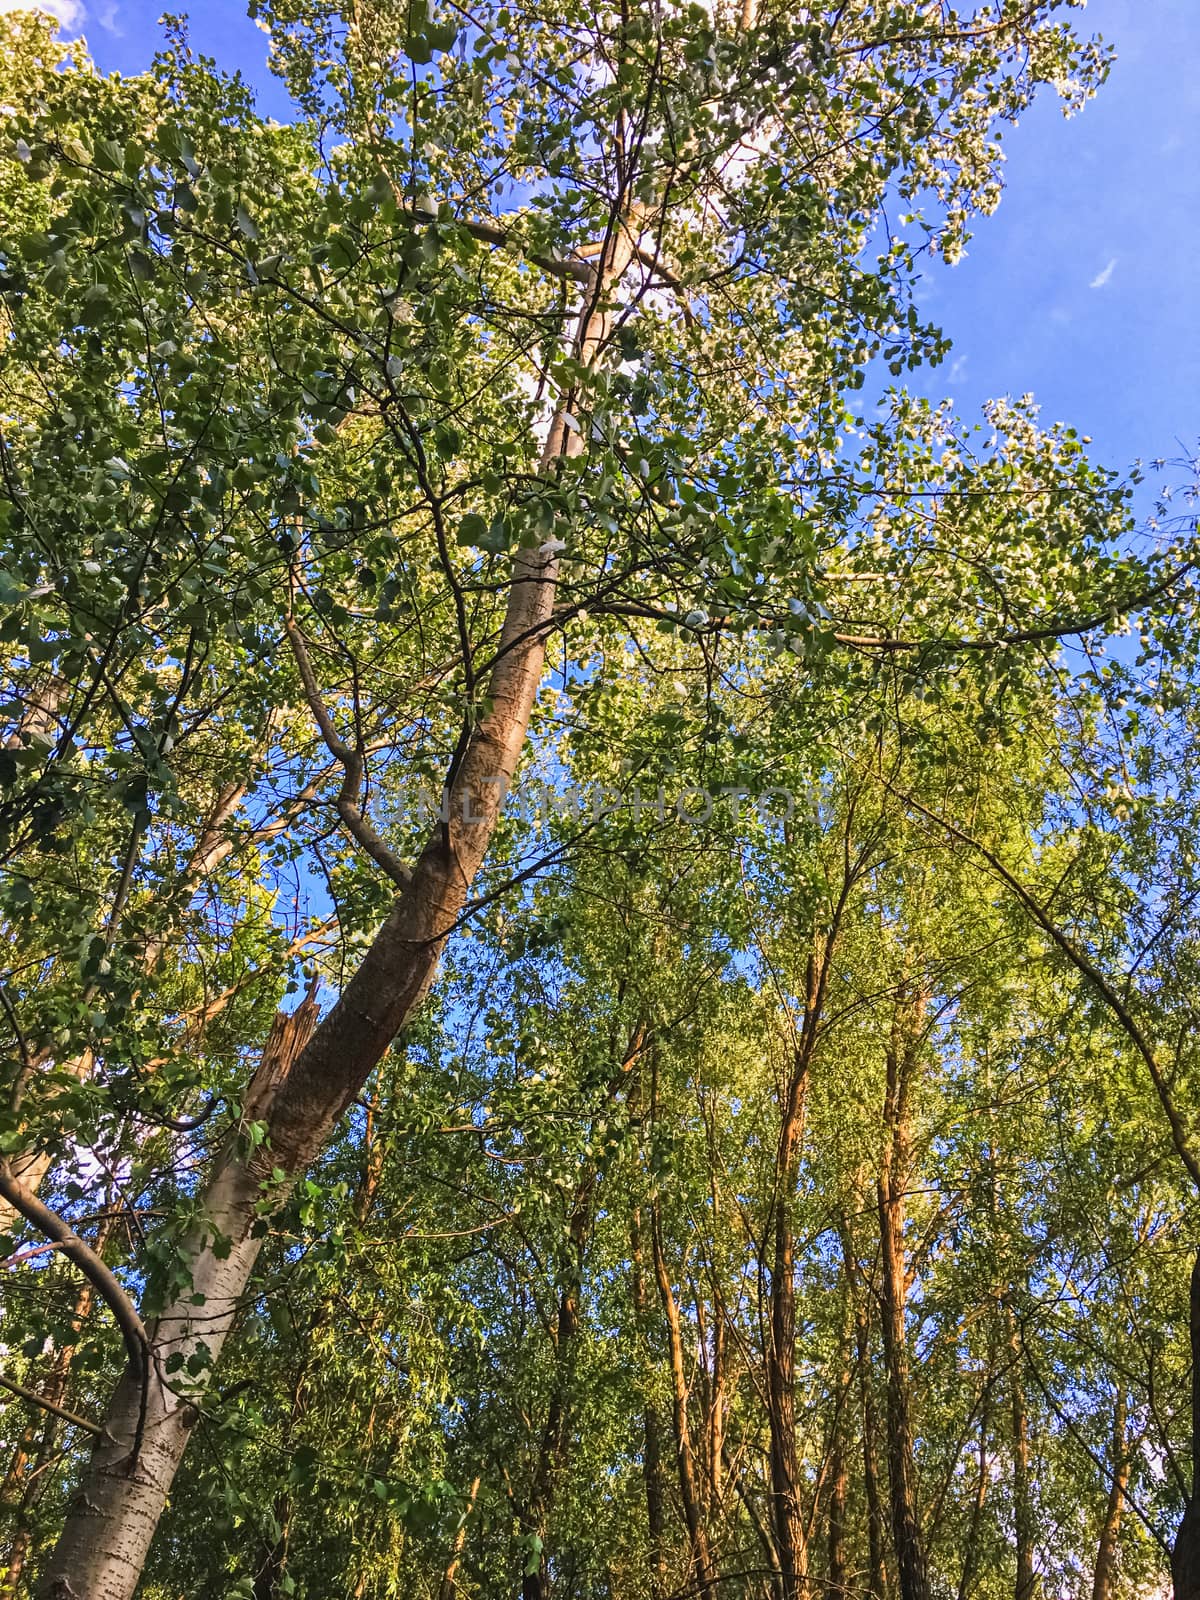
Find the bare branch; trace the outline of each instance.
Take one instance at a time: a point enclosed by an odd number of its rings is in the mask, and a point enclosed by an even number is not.
[[[362,749],[347,743],[339,736],[321,696],[301,632],[292,615],[284,617],[284,626],[296,660],[307,701],[324,743],[344,771],[343,783],[335,804],[340,817],[353,837],[398,887],[405,887],[412,880],[412,869],[386,844],[359,807],[364,766]]]

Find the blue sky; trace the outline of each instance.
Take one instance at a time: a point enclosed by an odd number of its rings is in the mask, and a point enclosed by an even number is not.
[[[1200,74],[1200,0],[1092,0],[1076,25],[1102,34],[1117,47],[1118,59],[1104,91],[1076,118],[1065,121],[1050,92],[1007,138],[1009,188],[997,216],[982,220],[965,260],[955,269],[931,267],[920,290],[924,310],[940,322],[955,344],[946,366],[917,380],[926,393],[951,396],[967,414],[989,396],[1033,392],[1047,421],[1066,420],[1093,438],[1096,458],[1114,466],[1193,450],[1200,432]],[[74,14],[102,70],[136,71],[147,64],[157,45],[160,0],[56,0]],[[236,0],[210,0],[190,18],[193,46],[227,66],[238,66],[258,89],[263,111],[286,118],[288,99],[265,70],[265,40]]]

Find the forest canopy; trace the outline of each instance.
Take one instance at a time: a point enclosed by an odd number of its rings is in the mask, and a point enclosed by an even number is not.
[[[1194,463],[1165,468],[1163,495],[1024,397],[965,416],[907,386],[950,348],[916,291],[1002,202],[1004,133],[1040,97],[1073,114],[1104,86],[1111,48],[1081,31],[1083,0],[1004,0],[956,11],[920,0],[576,5],[573,0],[252,0],[293,114],[267,119],[241,76],[194,52],[175,17],[146,73],[108,76],[36,12],[0,16],[0,1596],[54,1600],[1039,1600],[1200,1599],[1200,740]]]

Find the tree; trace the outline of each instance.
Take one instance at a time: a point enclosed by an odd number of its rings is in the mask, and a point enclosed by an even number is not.
[[[284,129],[258,121],[241,85],[191,57],[178,34],[151,77],[123,82],[57,68],[45,28],[6,21],[15,56],[4,201],[26,230],[6,263],[5,393],[28,420],[4,440],[5,535],[13,554],[5,914],[12,954],[3,994],[16,1060],[2,1192],[15,1213],[53,1237],[88,1194],[82,1147],[146,1172],[180,1161],[204,1095],[203,1167],[159,1182],[166,1222],[112,1271],[76,1232],[69,1250],[125,1331],[130,1357],[44,1578],[46,1595],[132,1596],[169,1491],[274,1224],[418,1013],[459,930],[540,871],[536,838],[501,819],[501,794],[533,760],[619,783],[618,734],[633,768],[741,779],[804,744],[796,777],[822,776],[848,720],[869,733],[898,692],[932,690],[952,707],[1037,701],[1041,647],[1176,591],[1174,553],[1135,558],[1125,545],[1128,487],[1090,466],[1069,430],[1040,431],[1027,410],[995,407],[978,450],[950,416],[897,395],[870,424],[851,405],[876,357],[898,372],[944,351],[910,301],[923,248],[957,256],[971,215],[999,198],[996,127],[1052,80],[1075,105],[1104,73],[1104,53],[1076,42],[1045,3],[961,26],[855,4],[796,19],[783,6],[606,15],[567,6],[486,7],[463,24],[382,5],[346,18],[317,6],[262,7],[278,65],[309,122]],[[804,1552],[829,1474],[818,1469],[805,1508],[792,1402],[798,1112],[811,1061],[793,1056],[773,1192],[770,1516],[741,1477],[742,1503],[787,1600],[808,1582]],[[592,1198],[572,1189],[542,1447],[518,1517],[538,1592],[567,1446]],[[712,1394],[699,1432],[680,1393],[682,1298],[657,1218],[649,1229],[671,1353],[676,1452],[708,1439],[708,1489],[681,1485],[693,1572],[708,1586],[703,1497],[716,1509],[725,1462],[716,1345],[702,1340]],[[893,1258],[888,1354],[893,1486],[905,1458],[903,1304]],[[337,925],[309,1000],[271,1024],[288,969],[333,915]],[[727,709],[757,670],[762,715],[793,720],[792,742],[757,747]],[[286,885],[322,913],[284,928],[278,900]],[[725,1287],[691,1299],[690,1317],[727,1320]],[[911,218],[898,238],[873,242],[896,196]],[[899,1568],[918,1572],[910,1494]],[[892,1243],[905,1226],[887,1179],[880,1188]],[[809,918],[817,970],[837,929]],[[266,1564],[282,1583],[283,1500]],[[662,669],[689,674],[681,705],[663,694]],[[765,855],[766,881],[815,869]],[[56,1210],[33,1192],[63,1162]],[[435,791],[433,825],[411,798],[417,783]],[[626,1050],[659,1011],[615,1032]]]

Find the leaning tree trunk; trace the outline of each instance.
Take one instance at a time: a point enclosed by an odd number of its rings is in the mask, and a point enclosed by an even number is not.
[[[118,1387],[99,1441],[72,1504],[40,1590],[43,1600],[132,1600],[152,1539],[198,1412],[194,1397],[180,1394],[165,1370],[170,1357],[188,1358],[203,1346],[215,1365],[263,1242],[255,1221],[275,1169],[285,1178],[268,1193],[281,1205],[289,1183],[306,1169],[387,1049],[424,999],[494,831],[503,791],[513,779],[542,677],[546,636],[555,597],[558,564],[554,555],[522,549],[514,559],[507,609],[486,697],[490,707],[467,744],[449,787],[449,819],[437,826],[383,925],[336,1003],[314,1032],[314,1008],[303,1005],[291,1021],[283,1072],[256,1116],[268,1124],[268,1140],[254,1152],[232,1139],[218,1161],[203,1197],[203,1220],[185,1244],[191,1280],[184,1293],[158,1315],[143,1376],[131,1363]],[[592,365],[609,332],[608,295],[632,258],[628,231],[622,228],[609,241],[587,289],[575,347],[581,365]],[[583,433],[569,416],[574,397],[568,395],[551,423],[542,458],[543,469],[582,451]]]
[[[458,1573],[467,1539],[468,1525],[475,1507],[482,1478],[478,1473],[473,1480],[468,1491],[467,1501],[453,1541],[450,1557],[439,1588],[439,1600],[453,1600],[458,1590]]]

